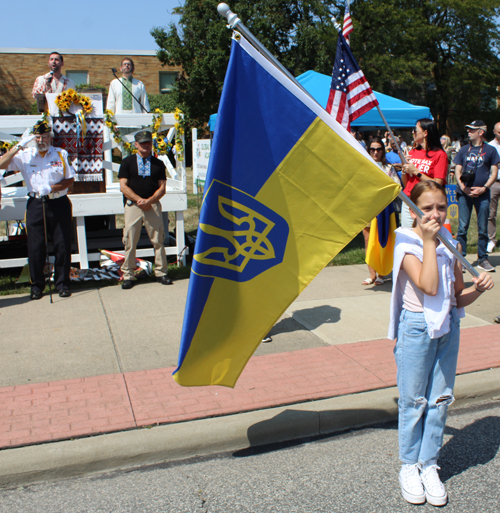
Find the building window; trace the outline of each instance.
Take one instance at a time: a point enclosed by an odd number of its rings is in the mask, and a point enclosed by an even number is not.
[[[169,93],[173,88],[179,72],[169,72],[161,71],[159,73],[160,93]]]
[[[75,85],[83,84],[87,84],[88,82],[88,71],[77,70],[73,71],[67,71],[65,75],[75,83]]]

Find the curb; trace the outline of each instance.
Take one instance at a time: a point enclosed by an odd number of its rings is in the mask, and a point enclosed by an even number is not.
[[[2,450],[0,461],[0,488],[10,488],[35,483],[67,478],[120,469],[182,460],[304,438],[318,436],[397,419],[397,387],[378,390],[239,414],[108,434],[73,440]],[[500,368],[457,376],[455,390],[455,404],[460,406],[500,397]]]

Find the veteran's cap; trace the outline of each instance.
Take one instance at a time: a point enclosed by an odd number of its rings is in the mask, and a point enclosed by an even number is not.
[[[40,121],[34,125],[33,130],[33,134],[38,135],[39,135],[51,132],[51,129],[47,122],[44,121]]]
[[[146,130],[143,130],[135,134],[135,141],[138,143],[148,142],[152,142],[152,135],[150,131]]]

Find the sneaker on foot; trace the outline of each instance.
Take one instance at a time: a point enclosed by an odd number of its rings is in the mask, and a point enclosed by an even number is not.
[[[444,486],[439,477],[437,470],[441,468],[436,465],[431,465],[426,467],[421,471],[420,475],[425,491],[425,497],[430,504],[434,506],[444,506],[447,502],[448,497]]]
[[[494,250],[496,246],[496,242],[494,241],[489,241],[487,245],[487,253],[492,253]]]
[[[481,260],[483,261],[478,262],[478,268],[484,271],[489,272],[495,272],[495,268],[491,265],[487,259]]]
[[[420,476],[418,464],[403,464],[399,476],[402,494],[405,500],[412,504],[424,504],[426,496]]]

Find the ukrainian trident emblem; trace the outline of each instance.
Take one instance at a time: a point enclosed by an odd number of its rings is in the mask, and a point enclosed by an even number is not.
[[[282,262],[289,230],[286,221],[276,213],[247,194],[214,180],[205,196],[193,264],[193,271],[198,274],[240,281],[247,281],[268,269]]]

